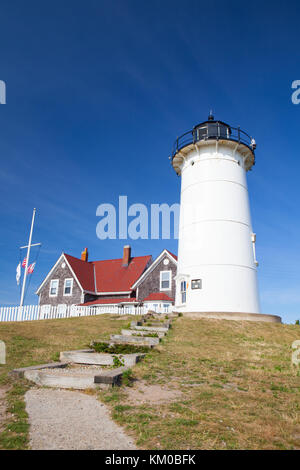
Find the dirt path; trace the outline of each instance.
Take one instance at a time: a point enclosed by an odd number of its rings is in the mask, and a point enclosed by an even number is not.
[[[33,450],[39,450],[62,449],[71,450],[75,449],[86,450],[131,450],[136,449],[132,439],[125,434],[123,430],[110,419],[108,408],[94,397],[75,391],[44,389],[31,389],[25,394],[26,408],[29,415],[30,431],[30,445]]]

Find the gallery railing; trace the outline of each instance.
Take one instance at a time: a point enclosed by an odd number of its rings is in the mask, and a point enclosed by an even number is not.
[[[172,160],[177,152],[183,148],[189,145],[201,141],[210,140],[228,140],[243,144],[247,146],[251,151],[254,151],[256,146],[254,140],[244,131],[240,129],[240,127],[235,128],[227,125],[221,122],[215,121],[217,122],[208,122],[201,125],[195,127],[191,130],[183,134],[177,138],[174,144],[172,151]]]

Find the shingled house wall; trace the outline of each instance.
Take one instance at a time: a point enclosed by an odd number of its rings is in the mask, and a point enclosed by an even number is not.
[[[50,276],[42,287],[40,292],[40,296],[39,305],[47,305],[56,306],[60,304],[72,305],[73,304],[80,304],[82,301],[82,291],[73,275],[68,266],[62,259],[53,271]],[[63,296],[64,286],[64,280],[68,278],[73,278],[73,287],[71,296]],[[54,297],[50,297],[50,281],[58,278],[59,282],[58,291],[58,295]],[[66,267],[62,267],[64,263]]]
[[[175,299],[175,282],[174,278],[177,272],[177,265],[166,256],[164,256],[160,262],[155,267],[145,278],[138,286],[138,301],[143,301],[146,297],[152,293],[157,293],[162,292],[169,296],[170,298]],[[160,291],[160,271],[171,271],[171,289]],[[165,259],[170,260],[168,265],[163,264]]]

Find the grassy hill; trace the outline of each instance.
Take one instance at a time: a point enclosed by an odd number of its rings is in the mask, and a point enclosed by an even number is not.
[[[236,322],[217,320],[194,320],[181,317],[175,320],[173,327],[163,343],[132,370],[137,380],[131,388],[125,387],[105,392],[98,392],[99,399],[104,400],[111,408],[113,418],[124,426],[136,439],[137,444],[142,448],[155,449],[283,449],[300,448],[300,373],[291,366],[291,343],[300,337],[300,326],[246,322]],[[0,387],[9,381],[6,374],[11,368],[56,360],[60,350],[83,348],[95,337],[104,339],[117,332],[128,323],[128,319],[116,320],[111,316],[105,316],[22,323],[0,324],[0,339],[6,341],[8,352],[8,364],[0,367]],[[26,446],[26,432],[23,428],[23,444],[15,444],[16,448]],[[142,399],[152,388],[155,392],[150,399]],[[7,446],[12,446],[6,429]],[[17,400],[23,400],[21,390]],[[20,418],[25,423],[26,415]]]
[[[138,403],[128,402],[128,394],[122,391],[102,395],[112,407],[114,418],[132,432],[140,446],[150,449],[279,449],[300,448],[300,375],[291,366],[291,344],[296,339],[300,339],[300,327],[289,325],[223,321],[219,320],[191,320],[179,317],[174,323],[170,334],[160,347],[134,368],[134,374],[137,379],[144,381],[146,385],[160,385],[162,397],[165,388],[182,391],[182,395],[174,400],[163,403]]]

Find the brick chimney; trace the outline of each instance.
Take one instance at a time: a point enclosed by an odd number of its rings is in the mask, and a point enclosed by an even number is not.
[[[88,250],[86,247],[83,252],[81,254],[81,260],[87,262],[88,260]]]
[[[123,260],[122,264],[124,267],[129,265],[130,260],[131,256],[131,249],[130,245],[125,245],[123,249]]]

